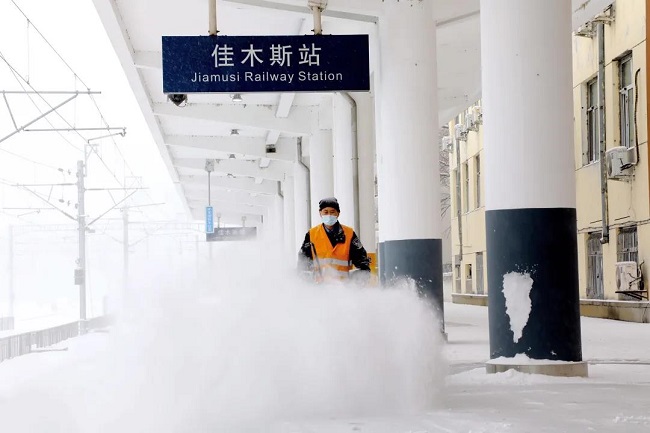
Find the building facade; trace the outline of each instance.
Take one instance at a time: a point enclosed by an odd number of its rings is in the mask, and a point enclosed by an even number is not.
[[[574,35],[574,134],[576,174],[580,294],[585,298],[631,300],[645,297],[640,284],[642,273],[646,270],[645,259],[650,257],[650,208],[647,133],[647,115],[645,2],[641,0],[619,1],[584,28],[584,33]],[[604,89],[604,111],[601,93]],[[604,149],[599,148],[601,141],[605,144]],[[600,164],[604,156],[605,164]]]
[[[650,155],[647,142],[647,87],[646,2],[642,0],[620,0],[573,34],[573,85],[574,131],[580,296],[584,299],[645,300],[647,295],[643,274],[649,272],[650,258]],[[453,293],[472,294],[487,294],[486,259],[484,189],[481,162],[484,151],[480,104],[476,104],[457,116],[450,124],[450,135],[444,139],[450,150],[450,168],[452,215],[452,247],[454,270]],[[553,175],[553,167],[548,168],[549,177]]]
[[[482,116],[480,103],[477,103],[464,112],[459,114],[449,125],[450,135],[442,139],[449,149],[451,216],[451,238],[453,262],[453,293],[487,294],[485,217],[484,188],[481,160],[483,153]]]

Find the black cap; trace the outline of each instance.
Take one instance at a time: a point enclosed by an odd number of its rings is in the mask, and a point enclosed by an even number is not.
[[[320,199],[319,206],[319,211],[320,211],[325,208],[328,207],[334,208],[337,212],[341,212],[340,211],[339,203],[335,197],[329,197],[321,200]]]

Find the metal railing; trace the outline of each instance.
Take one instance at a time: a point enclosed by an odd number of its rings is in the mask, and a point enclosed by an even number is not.
[[[77,321],[38,331],[28,332],[11,336],[0,338],[0,362],[19,356],[25,355],[59,343],[63,341],[83,334],[90,330],[105,328],[110,324],[110,316],[101,316],[84,321]]]

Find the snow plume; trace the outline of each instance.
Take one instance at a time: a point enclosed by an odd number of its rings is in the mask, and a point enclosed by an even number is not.
[[[435,314],[410,286],[388,289],[333,286],[313,286],[298,279],[277,260],[260,252],[265,249],[255,244],[219,244],[210,262],[197,269],[193,253],[173,264],[138,266],[124,301],[119,321],[107,337],[111,340],[98,366],[96,360],[80,371],[68,372],[71,382],[62,390],[54,390],[49,398],[65,421],[65,433],[84,432],[114,433],[255,432],[282,431],[285,422],[346,417],[377,416],[418,412],[434,408],[446,371],[441,354],[442,344]],[[57,416],[51,417],[49,425],[55,425]],[[39,407],[48,407],[48,402],[38,402]]]
[[[511,329],[513,333],[513,340],[516,344],[523,334],[523,330],[527,324],[532,307],[530,293],[532,289],[533,281],[529,273],[521,273],[511,272],[503,276],[503,293],[505,298],[506,308],[506,312],[509,317]]]

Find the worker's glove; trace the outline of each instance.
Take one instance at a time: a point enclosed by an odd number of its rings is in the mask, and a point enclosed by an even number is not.
[[[298,271],[298,276],[302,281],[309,282],[314,282],[313,271],[304,269]]]
[[[357,270],[350,272],[350,279],[353,284],[363,287],[368,285],[370,281],[371,277],[371,272],[366,270]]]

